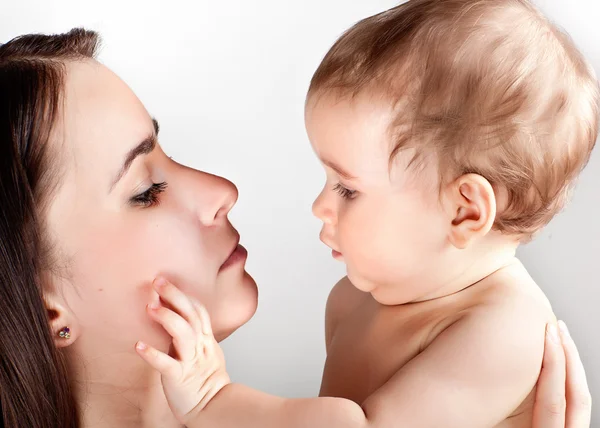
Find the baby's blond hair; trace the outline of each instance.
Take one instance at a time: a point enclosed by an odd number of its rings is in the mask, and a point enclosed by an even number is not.
[[[413,148],[417,154],[413,161],[432,155],[438,160],[441,183],[463,173],[476,173],[486,178],[494,188],[506,194],[506,203],[498,213],[494,228],[507,233],[530,235],[546,225],[564,205],[575,178],[587,163],[598,134],[600,92],[594,72],[568,36],[545,18],[535,7],[525,0],[412,0],[395,8],[360,21],[345,33],[328,52],[312,78],[308,96],[332,91],[350,97],[366,93],[378,94],[391,102],[397,112],[391,130],[394,136],[390,160],[401,150]]]

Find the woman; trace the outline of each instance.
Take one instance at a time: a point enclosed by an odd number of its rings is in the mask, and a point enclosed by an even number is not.
[[[159,273],[177,284],[183,291],[201,300],[208,308],[217,337],[222,340],[250,319],[257,308],[257,291],[254,281],[244,270],[245,251],[238,246],[239,236],[226,217],[237,199],[237,189],[227,180],[177,164],[164,154],[157,142],[158,126],[132,92],[116,75],[93,59],[98,41],[94,32],[76,30],[57,36],[27,35],[0,46],[0,336],[0,392],[4,427],[178,427],[167,405],[159,378],[136,354],[133,346],[138,339],[166,347],[170,338],[146,317],[145,307],[151,294],[151,282]],[[590,395],[575,347],[568,339],[565,346],[569,378],[567,414],[574,424],[564,423],[565,373],[564,354],[558,342],[547,346],[546,367],[540,378],[537,428],[584,428],[591,411],[579,405]]]

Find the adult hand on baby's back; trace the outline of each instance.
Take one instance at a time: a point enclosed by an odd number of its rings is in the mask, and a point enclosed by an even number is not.
[[[541,373],[538,381],[532,428],[589,428],[591,417],[591,396],[582,362],[576,347],[564,323],[560,321],[560,338],[556,325],[548,325],[545,344],[545,350]]]

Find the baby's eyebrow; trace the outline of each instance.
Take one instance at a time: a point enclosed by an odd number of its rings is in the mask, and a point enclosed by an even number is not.
[[[342,177],[348,180],[356,179],[356,177],[349,173],[341,167],[332,161],[326,160],[321,161],[326,165],[332,169]]]

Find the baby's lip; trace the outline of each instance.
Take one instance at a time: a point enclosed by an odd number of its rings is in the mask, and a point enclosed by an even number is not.
[[[332,256],[334,259],[341,260],[343,259],[343,254],[341,252],[332,249]]]
[[[335,249],[335,246],[329,243],[329,240],[322,232],[319,237],[321,241],[322,242],[328,247],[332,250],[332,254],[334,258],[337,258],[342,256],[342,253]]]

